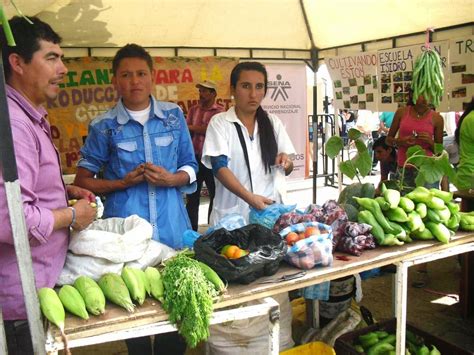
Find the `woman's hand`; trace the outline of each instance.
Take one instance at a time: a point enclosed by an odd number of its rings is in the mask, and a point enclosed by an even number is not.
[[[424,132],[420,132],[422,133],[419,133],[417,138],[422,141],[429,144],[432,147],[434,147],[434,141],[432,135],[429,135],[431,134]]]
[[[406,147],[414,146],[416,143],[416,139],[414,136],[410,135],[402,138],[399,137],[397,140],[397,145],[402,146],[408,146]]]
[[[274,201],[261,195],[253,194],[250,201],[248,201],[249,205],[259,210],[265,209],[268,205],[270,205],[274,203]]]
[[[286,176],[287,175],[289,175],[293,169],[293,163],[289,157],[286,153],[279,153],[276,158],[275,161],[275,165],[281,166],[284,168]]]

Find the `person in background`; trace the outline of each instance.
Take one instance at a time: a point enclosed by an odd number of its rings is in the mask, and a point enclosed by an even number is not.
[[[60,47],[61,38],[49,25],[35,17],[30,17],[32,24],[22,17],[14,17],[9,21],[17,46],[8,46],[3,27],[0,30],[0,39],[6,83],[6,93],[12,133],[23,208],[30,247],[35,283],[37,288],[54,287],[64,265],[68,246],[70,228],[81,230],[87,227],[96,217],[96,209],[89,204],[95,201],[95,195],[91,192],[76,186],[64,185],[58,152],[52,141],[50,126],[47,120],[47,113],[43,107],[47,100],[56,98],[60,90],[59,86],[67,73],[67,69],[62,61],[63,53]],[[0,231],[0,305],[3,315],[8,354],[33,354],[33,349],[15,250],[7,203],[3,170],[0,171],[0,220],[4,222]],[[68,199],[79,199],[73,207],[68,207]]]
[[[372,170],[376,167],[377,162],[374,155],[373,148],[373,144],[374,140],[378,138],[379,122],[378,117],[376,117],[374,113],[368,110],[359,110],[357,119],[356,123],[356,127],[362,134],[362,138],[367,146],[368,151],[372,158]],[[374,171],[370,174],[374,175]]]
[[[423,95],[420,95],[413,106],[412,99],[409,105],[398,109],[395,114],[394,119],[386,139],[387,144],[397,149],[397,173],[400,178],[407,158],[407,149],[412,146],[418,145],[422,147],[429,156],[433,155],[435,143],[442,144],[443,137],[444,121],[440,114],[433,110]],[[403,177],[403,186],[416,187],[415,180],[417,173],[417,168],[408,163],[405,167],[405,174]],[[412,284],[413,287],[420,288],[424,287],[428,281],[427,264],[420,264],[418,268],[416,280]],[[439,183],[427,184],[426,187],[439,187]],[[395,136],[398,132],[398,137]]]
[[[214,177],[211,169],[206,168],[201,162],[202,149],[208,124],[211,118],[216,114],[225,111],[223,107],[215,102],[217,94],[217,87],[216,83],[210,80],[206,80],[196,85],[199,91],[199,103],[191,107],[186,118],[189,130],[191,133],[195,155],[199,165],[199,170],[197,174],[197,189],[194,193],[187,195],[187,201],[186,208],[194,231],[198,231],[199,211],[200,199],[203,182],[205,182],[209,195],[209,199],[208,224],[210,214],[212,209],[215,192],[215,186]]]
[[[281,121],[274,115],[263,110],[261,103],[267,91],[267,71],[260,62],[241,62],[231,72],[230,84],[235,103],[228,111],[214,116],[209,123],[203,148],[202,163],[212,169],[216,179],[216,194],[211,215],[211,225],[215,224],[223,217],[231,213],[239,213],[248,223],[250,207],[260,210],[275,202],[281,202],[275,194],[275,169],[282,169],[287,176],[293,169],[293,164],[290,158],[296,152]],[[225,338],[227,334],[233,333],[227,343],[231,344],[239,339],[246,344],[259,337],[268,336],[266,327],[258,334],[249,334],[245,327],[232,327],[228,330],[223,330],[230,327],[223,325],[211,326],[211,344],[213,335],[222,333]],[[280,336],[281,350],[291,347],[293,343],[291,339],[291,325],[282,321]],[[287,292],[274,297],[280,303],[282,318],[291,319],[291,311]],[[253,324],[263,320],[259,317],[247,321]],[[245,351],[245,348],[239,348],[237,344],[234,351]]]
[[[381,112],[383,113],[379,116],[380,124],[378,133],[382,135],[387,135],[392,124],[395,113],[396,112]]]
[[[459,147],[459,163],[457,167],[457,175],[458,183],[457,187],[461,190],[468,189],[474,189],[474,98],[473,98],[460,118],[455,134],[455,140]]]
[[[444,149],[448,152],[449,158],[449,162],[455,167],[458,165],[459,161],[459,148],[457,142],[456,142],[454,134],[449,136],[450,135],[443,136],[443,143]],[[443,191],[449,191],[449,186],[450,182],[448,177],[444,176],[441,181],[440,186]]]
[[[183,244],[183,232],[191,227],[181,194],[195,192],[197,166],[190,136],[183,113],[179,107],[172,103],[157,101],[152,95],[154,71],[152,58],[144,48],[135,44],[127,44],[118,51],[112,61],[113,84],[121,97],[116,106],[92,121],[89,126],[89,133],[81,152],[75,183],[105,196],[104,217],[127,217],[135,213],[150,222],[153,228],[153,239],[174,248],[181,248]],[[154,344],[155,354],[181,354],[185,352],[186,345],[184,340],[176,331],[155,336]],[[130,354],[152,354],[150,336],[125,340]],[[103,179],[93,177],[103,169]]]
[[[397,160],[399,173],[404,166],[407,157],[406,152],[409,147],[417,145],[421,146],[429,156],[433,155],[435,143],[442,144],[443,138],[443,130],[444,126],[443,119],[440,114],[434,111],[424,97],[421,95],[415,104],[400,108],[396,111],[393,122],[386,140],[387,144],[397,148]],[[412,165],[408,164],[405,170],[404,185],[410,187],[415,187],[416,168]],[[434,184],[430,187],[438,187],[440,184]],[[394,137],[398,134],[398,137]]]
[[[338,111],[340,112],[339,117],[341,118],[341,122],[340,135],[344,140],[344,145],[346,145],[348,141],[348,133],[349,129],[354,127],[355,125],[355,118],[354,114],[349,112],[347,109],[345,109]]]
[[[344,109],[344,113],[346,126],[346,132],[348,132],[351,128],[355,128],[356,122],[356,118],[354,112],[350,112],[346,109]]]
[[[387,145],[385,136],[381,136],[374,142],[373,147],[374,152],[376,160],[380,162],[381,174],[381,180],[378,186],[377,190],[380,190],[381,183],[388,180],[390,174],[395,174],[397,169],[397,153],[395,148],[391,146]]]

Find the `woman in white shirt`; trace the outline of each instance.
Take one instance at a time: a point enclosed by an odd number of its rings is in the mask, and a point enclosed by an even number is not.
[[[226,112],[213,116],[207,128],[202,157],[203,164],[212,169],[216,180],[216,189],[214,203],[210,219],[211,225],[215,225],[225,214],[238,213],[248,221],[249,206],[259,209],[263,209],[274,202],[281,202],[275,187],[276,174],[274,170],[283,169],[286,175],[291,173],[293,166],[290,156],[296,152],[281,121],[275,116],[264,111],[260,105],[267,91],[267,73],[264,66],[257,62],[241,62],[233,69],[231,75],[231,91],[236,104]],[[268,353],[268,315],[212,326],[207,344],[207,352],[211,354],[243,354],[241,352]],[[272,297],[280,304],[280,350],[291,348],[294,344],[291,335],[291,308],[287,292]],[[239,130],[241,131],[242,143],[239,137]],[[247,152],[246,160],[243,147]]]
[[[276,166],[282,167],[287,175],[293,170],[293,164],[290,157],[295,151],[290,139],[281,121],[274,114],[269,114],[260,106],[267,90],[267,73],[265,67],[259,62],[241,62],[231,72],[231,92],[234,98],[235,105],[226,112],[215,115],[210,122],[206,132],[206,137],[203,149],[202,161],[208,168],[212,168],[216,179],[216,191],[213,209],[211,216],[211,226],[216,223],[227,214],[234,213],[240,213],[248,222],[249,206],[259,209],[263,209],[274,202],[281,202],[274,186]],[[240,128],[248,155],[248,165],[245,156],[243,146],[239,138],[238,128]]]

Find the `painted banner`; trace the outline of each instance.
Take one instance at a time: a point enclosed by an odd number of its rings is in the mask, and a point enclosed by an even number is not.
[[[353,110],[368,110],[377,111],[377,103],[378,85],[376,73],[377,67],[377,56],[376,52],[365,52],[352,55],[346,55],[326,58],[325,61],[333,84],[335,107]]]
[[[379,111],[396,111],[399,106],[404,106],[408,102],[409,92],[411,87],[413,68],[415,62],[417,58],[422,52],[426,50],[424,43],[418,45],[388,49],[380,50],[377,52],[378,60],[378,67],[377,71],[380,82],[379,104],[378,102]],[[448,41],[430,42],[431,48],[437,51],[441,58],[443,67],[443,71],[445,78],[445,88],[448,80],[448,53],[449,45]],[[448,111],[448,102],[447,89],[441,99],[440,106],[435,109],[441,113]]]
[[[448,90],[447,90],[450,96],[449,109],[451,111],[464,111],[467,105],[474,96],[474,35],[462,38],[450,40],[449,45],[450,57],[448,73],[449,73]]]
[[[306,177],[306,172],[307,156],[306,147],[308,136],[307,99],[306,86],[307,88],[306,69],[305,63],[291,64],[279,64],[269,63],[265,64],[268,74],[268,90],[265,98],[262,103],[262,107],[268,112],[277,115],[283,123],[296,151],[296,155],[293,161],[294,165],[294,170],[290,176],[290,179],[302,179]]]
[[[64,61],[69,70],[57,98],[47,102],[46,107],[51,125],[52,136],[60,154],[63,174],[74,174],[77,161],[79,157],[79,151],[87,134],[88,125],[90,121],[113,106],[118,100],[118,94],[112,84],[112,58],[86,57],[82,58],[66,58]],[[214,80],[218,85],[217,102],[227,108],[231,105],[229,80],[231,70],[239,61],[235,58],[213,57],[194,58],[176,57],[171,58],[155,57],[155,93],[158,100],[175,102],[187,113],[189,108],[198,102],[198,92],[195,86],[198,82],[208,79]]]

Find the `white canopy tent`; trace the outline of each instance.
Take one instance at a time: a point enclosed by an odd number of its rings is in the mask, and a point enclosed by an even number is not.
[[[239,57],[279,57],[283,59],[311,59],[310,50],[318,50],[320,59],[328,49],[359,44],[351,50],[363,51],[361,44],[371,45],[382,39],[391,39],[385,46],[392,46],[391,38],[421,33],[429,27],[443,28],[470,25],[465,31],[472,33],[472,23],[474,19],[474,0],[245,0],[50,0],[15,0],[16,4],[26,15],[36,15],[48,22],[63,36],[63,47],[119,47],[134,41],[146,47],[181,49],[201,49],[205,55],[222,55],[240,49],[242,54],[251,53]],[[16,12],[11,5],[6,5],[6,12],[10,16]]]

